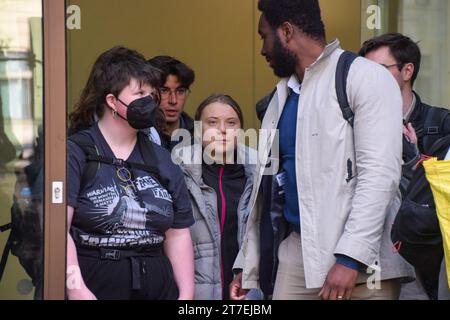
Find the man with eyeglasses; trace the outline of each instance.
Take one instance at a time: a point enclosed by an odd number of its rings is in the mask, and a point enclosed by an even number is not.
[[[421,61],[421,53],[418,45],[408,37],[398,33],[389,33],[371,39],[365,42],[359,53],[361,55],[386,67],[394,77],[400,87],[403,99],[404,131],[404,154],[405,166],[409,163],[415,164],[422,154],[429,155],[430,150],[433,143],[440,138],[450,134],[450,117],[447,110],[430,106],[422,102],[419,95],[412,89],[419,73]],[[435,120],[430,118],[435,116]]]
[[[409,192],[408,188],[413,177],[416,166],[422,155],[435,156],[432,152],[432,146],[438,140],[450,134],[450,115],[448,110],[430,106],[422,102],[419,96],[413,89],[414,84],[420,71],[421,57],[420,48],[410,38],[398,33],[389,33],[366,41],[360,51],[361,55],[382,65],[391,72],[400,87],[403,99],[404,134],[403,145],[403,158],[404,162],[400,187],[404,200]],[[430,289],[425,290],[422,285],[429,281],[425,278],[429,276],[421,272],[419,276],[426,276],[411,284],[403,285],[401,299],[406,300],[420,300],[429,299]],[[416,185],[411,185],[411,189]]]
[[[157,56],[147,61],[154,67],[158,68],[163,72],[162,77],[162,81],[163,85],[160,89],[160,96],[161,98],[160,107],[164,114],[166,119],[166,128],[164,132],[160,133],[161,137],[161,144],[171,151],[180,141],[172,141],[172,134],[178,129],[187,129],[193,136],[194,126],[194,121],[188,114],[183,111],[189,94],[191,85],[195,82],[195,74],[193,70],[181,61],[169,56]]]

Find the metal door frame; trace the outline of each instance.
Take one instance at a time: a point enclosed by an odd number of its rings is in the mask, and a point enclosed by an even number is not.
[[[67,87],[66,70],[66,5],[65,0],[43,0],[44,75],[44,108],[45,164],[44,215],[44,289],[43,296],[45,300],[61,300],[65,298],[66,261],[66,237],[67,233],[66,214],[67,207],[65,197],[66,189],[66,121],[67,117],[66,98]],[[52,204],[52,197],[53,193],[52,186],[54,181],[63,182],[63,190],[60,190],[63,197],[63,204]]]

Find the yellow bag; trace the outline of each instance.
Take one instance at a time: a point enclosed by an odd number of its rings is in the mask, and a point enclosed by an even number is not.
[[[448,283],[450,289],[450,161],[438,161],[435,157],[423,163],[426,173],[426,177],[430,184],[435,202],[443,239],[445,256],[447,274],[449,279]]]

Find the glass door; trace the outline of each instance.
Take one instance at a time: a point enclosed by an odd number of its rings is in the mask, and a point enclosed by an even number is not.
[[[400,32],[417,42],[421,50],[422,56],[421,69],[415,85],[415,90],[420,94],[423,101],[432,105],[450,107],[450,65],[450,21],[450,4],[448,0],[361,0],[362,9],[361,42],[375,36],[390,32]]]
[[[53,191],[51,187],[56,180],[65,183],[65,149],[54,148],[61,142],[65,144],[65,46],[64,1],[56,0],[0,0],[0,256],[0,300],[8,299],[21,300],[52,298],[64,298],[64,280],[59,274],[64,275],[65,217],[64,203],[53,204]],[[62,270],[54,276],[48,276],[55,266]],[[57,240],[61,243],[57,248],[53,243]],[[60,57],[53,60],[48,59],[56,56]],[[58,34],[63,35],[58,40]],[[53,112],[57,108],[62,110]]]
[[[3,256],[0,273],[4,273],[0,282],[0,299],[42,299],[43,261],[43,174],[44,170],[43,115],[43,77],[42,2],[38,0],[0,0],[0,223],[3,227],[0,236],[0,250]]]

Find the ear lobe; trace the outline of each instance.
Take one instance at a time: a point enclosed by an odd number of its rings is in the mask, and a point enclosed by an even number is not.
[[[110,108],[114,110],[116,109],[116,105],[115,104],[117,99],[116,98],[113,94],[108,94],[105,99],[108,106]]]
[[[291,23],[287,22],[284,22],[281,26],[281,31],[282,35],[286,42],[287,44],[292,38],[294,33],[294,29]]]
[[[407,63],[404,68],[403,75],[405,81],[411,81],[412,78],[415,70],[414,64],[412,63]]]

